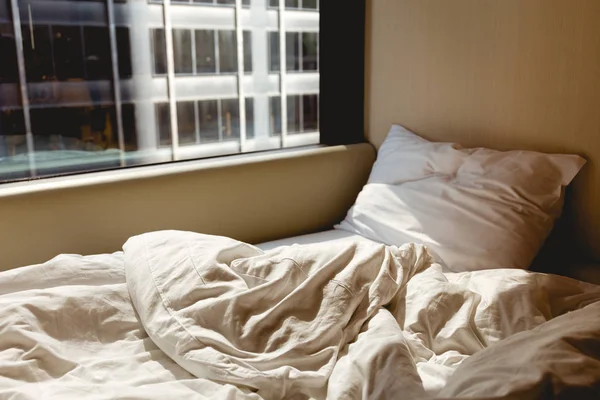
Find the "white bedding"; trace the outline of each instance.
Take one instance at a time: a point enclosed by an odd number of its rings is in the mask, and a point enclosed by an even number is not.
[[[445,274],[421,246],[388,247],[358,238],[342,238],[322,243],[273,248],[267,251],[229,239],[169,230],[130,238],[122,253],[87,257],[63,255],[43,264],[0,273],[0,398],[57,399],[278,398],[365,398],[420,399],[438,395],[458,366],[470,356],[518,332],[527,331],[569,311],[581,309],[600,300],[600,287],[560,277],[515,270],[497,270]]]

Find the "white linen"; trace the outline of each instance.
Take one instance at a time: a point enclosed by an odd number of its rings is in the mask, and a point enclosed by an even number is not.
[[[516,333],[539,327],[552,318],[600,301],[600,287],[560,277],[515,270],[444,273],[421,246],[408,244],[398,248],[362,240],[281,247],[265,252],[256,247],[225,238],[181,232],[158,232],[130,238],[123,254],[87,257],[61,256],[45,264],[0,273],[0,398],[53,399],[267,398],[368,399],[422,399],[435,397],[443,387],[452,384],[452,373],[471,356]]]
[[[256,244],[256,246],[264,251],[271,250],[282,246],[303,245],[321,243],[329,243],[334,244],[347,243],[357,241],[372,241],[362,236],[347,231],[336,229],[329,230],[320,232],[292,237]]]
[[[380,149],[369,179],[345,219],[336,227],[389,245],[410,242],[422,243],[439,255],[452,271],[506,268],[528,268],[553,226],[555,220],[561,213],[564,187],[568,185],[586,161],[578,156],[519,151],[502,152],[483,148],[465,149],[456,144],[430,142],[397,125],[392,128]]]

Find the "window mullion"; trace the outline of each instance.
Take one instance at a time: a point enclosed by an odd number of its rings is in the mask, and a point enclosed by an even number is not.
[[[114,5],[113,0],[107,0],[107,17],[109,28],[109,33],[112,71],[113,81],[113,93],[115,105],[115,114],[119,147],[120,151],[120,163],[122,167],[126,165],[125,156],[125,149],[124,134],[122,118],[122,105],[120,81],[120,73],[118,67],[118,57],[116,31],[114,13]]]
[[[178,152],[179,145],[178,136],[178,128],[177,113],[175,85],[173,44],[173,35],[170,14],[170,0],[164,0],[163,5],[163,9],[164,27],[166,48],[167,64],[167,81],[169,102],[171,135],[172,155],[173,160],[175,161],[179,159]]]
[[[237,76],[238,80],[238,101],[239,107],[238,111],[240,131],[240,151],[243,152],[246,150],[246,115],[245,104],[244,81],[244,77],[245,73],[244,68],[244,42],[242,22],[242,0],[236,0],[235,11],[236,17],[235,17],[237,53],[237,62],[238,72]]]
[[[18,0],[11,0],[11,6],[13,22],[13,26],[17,57],[17,63],[22,107],[24,120],[29,169],[31,176],[36,178],[37,174],[35,159],[35,154],[34,141],[31,127],[30,106],[28,93],[24,54],[23,41],[21,29],[21,23],[18,4]]]
[[[280,56],[280,79],[281,123],[281,147],[285,148],[287,145],[287,136],[288,132],[287,121],[287,92],[286,88],[287,80],[287,63],[286,42],[285,19],[285,0],[280,0],[279,5],[279,40],[280,50],[279,48]]]

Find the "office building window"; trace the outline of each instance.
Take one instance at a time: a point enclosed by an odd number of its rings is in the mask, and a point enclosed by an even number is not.
[[[318,9],[318,0],[285,0],[285,8],[291,10],[305,10],[314,11]],[[268,4],[270,8],[279,8],[279,0],[268,0]]]
[[[196,73],[216,73],[215,39],[214,31],[202,30],[195,30],[195,41],[196,63]]]
[[[286,32],[286,70],[290,72],[313,72],[318,71],[318,33],[314,32]],[[279,32],[269,32],[269,63],[271,72],[280,72],[280,57]]]
[[[287,96],[286,109],[287,107],[287,132],[290,134],[315,132],[319,130],[319,112],[318,95],[293,95]],[[270,98],[269,103],[270,125],[270,135],[277,136],[281,134],[281,99],[278,95]]]
[[[238,18],[233,10],[235,0],[172,0],[169,43],[166,38],[163,1],[146,1],[115,0],[116,6],[110,7],[106,0],[48,1],[0,0],[0,182],[177,160],[318,143],[318,95],[297,95],[297,91],[312,93],[319,86],[317,2],[308,0],[286,1],[283,13],[290,12],[304,30],[285,32],[287,54],[279,54],[279,32],[264,35],[262,24],[279,17],[278,2],[242,0],[244,18]],[[313,72],[300,80],[284,75],[277,83],[270,73],[279,71],[281,60],[289,72]],[[280,88],[285,88],[288,124],[282,129],[281,106],[274,97]],[[237,34],[242,31],[243,51],[238,52]],[[307,132],[312,135],[296,135],[292,141],[285,141],[285,135]],[[18,54],[16,43],[16,36],[22,39],[22,54]],[[21,17],[15,29],[12,19],[13,10]],[[242,82],[238,80],[238,66],[243,69]]]
[[[162,74],[166,74],[167,70],[167,59],[166,42],[164,28],[152,30],[154,61],[154,73],[159,75]]]
[[[192,47],[191,31],[187,29],[173,29],[173,47],[174,69],[176,74],[193,74],[193,65],[192,56],[193,52]]]
[[[178,138],[181,146],[237,140],[240,136],[240,123],[239,102],[237,98],[232,99],[189,101],[176,102],[177,112]],[[159,129],[160,146],[172,146],[171,123],[168,103],[156,103],[157,122]],[[254,138],[254,103],[252,98],[245,98],[246,110],[246,120],[247,138]]]
[[[238,69],[237,44],[236,31],[230,30],[197,30],[193,31],[186,29],[173,29],[173,36],[174,71],[176,75],[206,74],[215,73],[225,74],[236,73]],[[154,29],[153,33],[154,41],[155,75],[166,74],[166,47],[163,29]],[[243,34],[244,48],[244,70],[247,74],[252,72],[252,33],[244,30]],[[192,45],[192,33],[194,37],[194,45]],[[195,59],[195,72],[194,69],[194,57]]]

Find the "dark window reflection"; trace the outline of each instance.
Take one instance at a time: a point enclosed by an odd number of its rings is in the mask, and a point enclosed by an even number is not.
[[[87,79],[91,80],[106,79],[110,79],[112,74],[112,70],[110,46],[109,32],[107,27],[84,27],[85,61],[87,75]]]
[[[300,108],[301,100],[301,96],[287,96],[287,127],[288,133],[297,133],[302,131],[301,124],[301,113]]]
[[[318,70],[318,33],[302,33],[302,69],[305,71],[314,71]]]
[[[181,145],[192,144],[196,143],[196,127],[195,106],[193,101],[187,101],[185,102],[177,102],[177,122],[178,126],[179,142]]]
[[[254,129],[254,103],[253,98],[245,98],[246,124],[246,139],[253,139],[255,134]]]
[[[249,31],[243,31],[244,57],[244,72],[252,72],[252,33]]]
[[[5,157],[15,156],[15,155],[27,153],[27,145],[24,126],[23,112],[19,109],[0,109],[0,158]],[[0,180],[2,180],[2,176],[0,174]]]
[[[35,151],[67,150],[96,151],[119,147],[115,106],[80,107],[67,107],[33,108],[30,112]],[[136,145],[135,135],[136,137],[133,106],[127,104],[122,107],[123,115],[124,138],[126,142],[126,148],[135,149]]]
[[[319,111],[318,104],[318,95],[303,95],[303,132],[317,131],[319,128],[318,116]]]
[[[12,25],[0,23],[0,55],[1,59],[0,64],[0,83],[14,83],[18,82],[18,74],[16,50]],[[2,104],[2,100],[0,97],[0,107]]]
[[[302,8],[305,9],[317,9],[317,0],[303,0],[302,3]]]
[[[286,8],[298,8],[299,6],[299,1],[297,0],[285,0],[285,4]]]
[[[154,74],[167,74],[167,68],[166,47],[164,29],[155,29],[152,31],[153,35],[154,59]]]
[[[275,72],[280,71],[280,56],[279,58],[280,51],[279,36],[279,32],[269,32],[269,53],[270,71]]]
[[[169,146],[172,144],[171,133],[171,127],[170,116],[169,103],[159,103],[155,105],[156,109],[156,113],[157,121],[159,136],[159,141],[160,145],[165,146]]]
[[[199,73],[216,73],[215,50],[214,31],[204,30],[195,30],[196,72]]]
[[[122,104],[122,116],[123,130],[125,146],[125,151],[133,151],[137,150],[137,133],[135,113],[135,106],[132,104]]]
[[[32,29],[28,26],[23,25],[22,28],[25,63],[27,82],[38,82],[55,79],[54,66],[51,36],[52,35],[50,26],[34,26]],[[33,31],[33,38],[31,34]]]
[[[269,0],[269,7],[279,7],[279,0]]]
[[[83,78],[83,52],[82,33],[80,27],[66,26],[52,26],[54,55],[54,61],[57,80],[65,80]]]
[[[25,133],[23,111],[20,109],[12,109],[8,108],[0,110],[0,135],[21,135]]]
[[[221,101],[221,113],[222,117],[221,121],[222,125],[222,137],[224,140],[231,139],[236,139],[240,137],[239,103],[238,99],[227,99]]]
[[[237,43],[235,35],[235,31],[218,31],[219,49],[220,73],[230,73],[237,72]]]
[[[198,106],[200,129],[200,142],[214,142],[219,140],[219,128],[218,105],[218,100],[207,100],[205,101],[199,101]]]
[[[297,71],[300,69],[299,58],[299,46],[300,34],[292,32],[292,33],[288,32],[286,35],[286,66],[287,71]]]
[[[281,100],[280,96],[270,97],[270,103],[269,112],[270,116],[269,120],[270,130],[270,134],[273,136],[280,135],[282,130],[282,126],[281,121],[282,117],[281,108]]]
[[[131,78],[132,74],[131,53],[131,48],[130,39],[129,28],[123,27],[117,27],[116,30],[117,50],[118,58],[118,65],[120,78]]]
[[[174,70],[176,74],[189,74],[193,73],[191,37],[191,31],[186,29],[173,29],[173,48]]]

